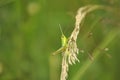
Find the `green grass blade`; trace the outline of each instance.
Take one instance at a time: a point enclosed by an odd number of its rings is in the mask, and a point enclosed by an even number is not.
[[[116,30],[112,30],[111,33],[110,31],[107,37],[102,41],[100,45],[98,45],[98,48],[97,46],[93,52],[93,57],[95,61],[99,56],[100,54],[100,49],[104,49],[109,43],[113,41],[113,38],[114,40],[117,35],[119,31],[119,29],[114,29]],[[94,61],[90,61],[89,59],[87,60],[86,61],[82,66],[83,67],[80,67],[78,71],[76,73],[72,78],[71,80],[80,80],[84,74],[85,72],[90,66],[93,62]]]

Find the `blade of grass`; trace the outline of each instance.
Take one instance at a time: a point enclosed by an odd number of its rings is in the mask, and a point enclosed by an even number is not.
[[[116,30],[111,30],[113,31],[109,32],[108,36],[104,37],[106,38],[101,42],[101,44],[96,47],[93,52],[93,57],[95,61],[99,56],[100,54],[100,49],[102,49],[106,47],[109,43],[113,41],[113,38],[114,40],[117,35],[119,31],[119,29],[114,29]],[[71,80],[80,80],[85,73],[85,72],[90,66],[93,62],[94,61],[90,61],[89,59],[87,60],[86,61],[82,66],[83,67],[80,67],[78,71],[76,73],[72,78]]]

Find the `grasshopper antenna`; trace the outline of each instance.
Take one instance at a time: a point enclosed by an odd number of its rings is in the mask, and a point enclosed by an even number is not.
[[[62,34],[63,34],[63,32],[60,24],[59,23],[59,27]]]

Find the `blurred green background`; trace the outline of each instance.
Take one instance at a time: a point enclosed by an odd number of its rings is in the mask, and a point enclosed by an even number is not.
[[[79,48],[84,50],[84,53],[80,52],[78,56],[81,62],[76,64],[77,65],[70,66],[68,80],[119,80],[120,74],[120,32],[120,0],[0,0],[0,80],[59,80],[61,67],[61,55],[52,56],[52,52],[58,49],[61,45],[60,37],[61,35],[58,24],[61,24],[64,34],[68,37],[71,33],[74,27],[75,19],[76,12],[79,7],[85,6],[91,4],[95,4],[102,5],[106,6],[107,10],[97,10],[92,12],[88,14],[82,23],[81,28],[80,34],[79,34],[77,43]],[[98,54],[96,58],[93,61],[88,58],[91,57],[87,54],[93,55],[91,53]]]

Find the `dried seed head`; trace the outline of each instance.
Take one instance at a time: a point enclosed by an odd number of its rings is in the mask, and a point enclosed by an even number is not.
[[[62,57],[63,55],[62,62],[62,66],[61,75],[61,79],[59,80],[66,80],[68,76],[69,64],[71,65],[76,63],[77,60],[79,63],[79,59],[77,57],[78,52],[79,54],[79,49],[77,47],[77,43],[76,42],[78,34],[79,34],[80,26],[81,21],[83,20],[87,13],[92,11],[102,6],[94,5],[95,6],[88,5],[90,6],[86,6],[78,9],[76,17],[75,27],[70,37],[69,38],[67,43],[66,46],[65,50],[63,52]]]

